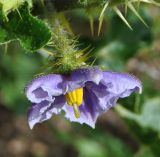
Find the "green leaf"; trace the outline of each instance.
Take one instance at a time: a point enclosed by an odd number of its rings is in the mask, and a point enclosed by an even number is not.
[[[138,124],[144,128],[148,128],[153,130],[157,132],[160,132],[160,120],[159,122],[160,118],[160,98],[158,97],[159,98],[155,98],[147,100],[144,104],[142,108],[141,114],[136,114],[130,111],[119,105],[120,106],[116,106],[116,109],[121,116],[128,119],[136,121]]]
[[[51,32],[49,28],[44,22],[37,18],[32,16],[29,11],[28,6],[29,5],[27,5],[20,7],[19,11],[15,11],[8,14],[8,20],[6,21],[0,21],[0,43],[4,43],[9,42],[12,40],[19,40],[22,47],[23,47],[27,50],[32,51],[39,49],[47,44],[51,38]]]
[[[25,2],[25,0],[0,0],[0,10],[1,14],[2,14],[6,17],[9,12],[14,10],[19,9],[17,8]]]
[[[136,157],[155,157],[155,155],[154,155],[149,147],[146,147],[142,146],[138,152],[133,156]]]
[[[79,157],[129,157],[133,156],[132,152],[128,146],[119,139],[116,138],[111,135],[101,132],[96,132],[94,135],[92,132],[92,136],[87,135],[89,136],[85,138],[83,138],[81,137],[74,141],[74,145],[79,154]]]
[[[147,127],[159,132],[160,132],[160,98],[156,98],[152,99],[146,100],[148,101],[144,104],[141,115],[138,120],[139,124],[143,126],[143,127]]]
[[[31,54],[26,55],[24,50],[20,48],[18,43],[14,41],[8,45],[8,49],[7,54],[0,53],[0,89],[2,94],[3,92],[3,104],[7,107],[13,111],[17,113],[25,113],[30,103],[28,103],[26,97],[25,99],[24,89],[28,81],[32,79],[34,75],[40,72],[39,67],[41,66],[43,58],[37,53]],[[4,47],[0,46],[0,52],[4,52]]]
[[[86,139],[82,139],[82,138],[78,140],[76,144],[76,149],[77,147],[79,154],[80,152],[80,157],[103,157],[108,156],[106,151],[98,142]]]

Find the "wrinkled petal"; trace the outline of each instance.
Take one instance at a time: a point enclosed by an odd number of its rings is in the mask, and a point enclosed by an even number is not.
[[[131,93],[136,91],[140,93],[142,92],[142,86],[140,81],[135,77],[131,75],[127,74],[106,71],[104,72],[97,68],[88,68],[84,69],[78,69],[74,71],[69,75],[59,75],[53,74],[42,76],[33,80],[26,88],[26,93],[27,97],[30,101],[34,103],[32,107],[28,110],[28,122],[31,129],[35,124],[40,123],[51,118],[55,114],[59,114],[63,109],[65,112],[65,117],[72,122],[77,122],[81,124],[85,123],[93,128],[95,127],[96,120],[100,114],[107,111],[116,104],[117,100],[121,98],[129,96]],[[65,93],[81,87],[83,87],[84,91],[83,102],[79,109],[80,114],[80,118],[76,118],[74,114],[73,107],[68,105],[67,104],[64,95]]]
[[[62,76],[60,75],[52,74],[48,74],[50,75],[41,76],[38,78],[36,78],[27,86],[25,91],[28,99],[32,102],[35,103],[39,103],[45,100],[50,101],[52,101],[52,99],[54,96],[58,96],[61,95],[66,92],[66,87],[65,82]]]
[[[102,109],[98,104],[98,102],[96,98],[95,100],[95,96],[86,89],[85,88],[84,95],[84,100],[83,104],[79,107],[80,115],[79,119],[78,117],[77,119],[74,115],[73,107],[68,105],[64,105],[63,107],[63,111],[64,110],[66,114],[65,113],[65,117],[71,121],[72,122],[77,122],[81,124],[85,123],[86,124],[92,127],[93,128],[95,128],[95,124],[97,119],[99,115],[100,114],[101,114],[103,110]]]
[[[51,104],[49,101],[42,101],[41,103],[37,104],[33,104],[33,105],[28,111],[28,115],[27,113],[28,118],[28,122],[31,129],[32,129],[35,124],[40,122],[41,121],[41,117],[42,115],[45,111]]]
[[[93,101],[96,101],[96,106],[97,106],[103,110],[103,111],[107,111],[108,110],[115,105],[119,97],[119,95],[112,93],[111,94],[108,90],[107,92],[107,87],[104,85],[100,83],[101,84],[97,85],[91,82],[90,82],[86,84],[86,88],[90,94],[91,94],[93,98],[91,99],[96,99]]]
[[[62,107],[65,103],[64,96],[57,96],[59,97],[55,97],[55,99],[53,103],[50,102],[45,100],[40,103],[34,104],[28,111],[28,122],[31,129],[33,128],[35,124],[39,123],[43,123],[42,122],[47,120],[51,118],[53,114],[59,114],[61,111]]]
[[[78,69],[72,72],[68,78],[66,78],[67,80],[67,86],[68,91],[71,91],[75,89],[80,87],[84,87],[86,82],[90,81],[96,83],[94,84],[99,84],[100,81],[103,77],[102,71],[98,68],[94,67],[96,68],[94,68]]]
[[[125,97],[129,96],[132,92],[136,91],[140,93],[142,92],[142,87],[141,83],[138,78],[137,78],[133,76],[128,74],[113,72],[112,72],[107,71],[103,72],[103,80],[101,80],[101,83],[105,85],[107,87],[107,91],[111,93],[115,94],[122,98]]]

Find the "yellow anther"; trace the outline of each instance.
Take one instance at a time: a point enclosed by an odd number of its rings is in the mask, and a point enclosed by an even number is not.
[[[82,103],[83,101],[83,88],[80,88],[76,90],[76,103],[79,107]]]
[[[82,104],[83,100],[83,88],[78,88],[74,90],[65,94],[65,99],[66,97],[67,104],[73,106],[75,117],[78,118],[80,117],[80,113],[78,109],[78,107]]]
[[[70,92],[72,93],[70,94],[72,98],[72,102],[75,103],[76,103],[76,98],[77,100],[76,93],[78,91],[74,90]]]
[[[72,105],[72,101],[70,99],[68,94],[65,94],[65,98],[67,102],[68,105]]]
[[[78,107],[79,106],[82,104],[83,100],[83,88],[78,88],[74,90],[65,94],[65,97],[68,105],[72,105],[72,107],[75,103]]]

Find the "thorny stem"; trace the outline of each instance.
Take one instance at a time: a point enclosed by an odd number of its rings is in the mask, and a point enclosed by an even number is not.
[[[52,11],[59,11],[57,12],[63,11],[70,10],[78,8],[87,8],[101,6],[103,7],[108,1],[109,0],[43,0],[44,2],[44,4],[47,8],[47,10]],[[109,5],[112,6],[116,4],[123,4],[121,3],[125,4],[126,2],[126,0],[115,0],[111,0]],[[35,9],[39,9],[38,10],[41,8],[42,4],[40,4],[38,0],[35,0],[34,3]],[[132,2],[135,0],[127,0],[128,2]]]
[[[95,6],[102,5],[108,1],[106,0],[44,0],[44,4],[47,8],[47,10],[52,11],[56,10],[56,11],[60,12],[58,11],[62,11],[69,10],[79,8],[86,8]],[[38,1],[35,1],[34,4],[35,8],[38,9],[42,6],[41,5]]]

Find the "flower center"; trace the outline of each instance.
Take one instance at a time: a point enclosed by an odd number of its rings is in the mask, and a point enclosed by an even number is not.
[[[83,88],[78,88],[74,90],[65,94],[65,97],[68,105],[73,106],[75,117],[78,118],[80,117],[80,113],[78,109],[78,107],[82,104],[83,100]]]

